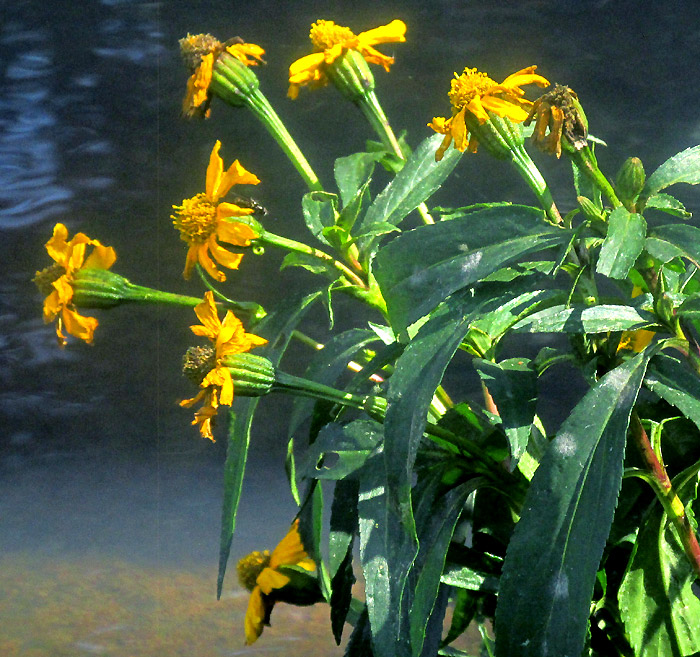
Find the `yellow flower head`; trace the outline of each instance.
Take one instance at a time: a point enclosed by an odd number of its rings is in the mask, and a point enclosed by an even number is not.
[[[90,345],[93,340],[94,332],[98,325],[97,319],[80,315],[75,309],[73,302],[73,281],[78,270],[95,268],[108,270],[116,260],[116,251],[111,247],[105,247],[97,240],[91,239],[82,233],[78,233],[68,242],[68,231],[65,225],[58,223],[54,228],[52,237],[45,246],[50,257],[55,261],[53,265],[37,273],[34,280],[42,292],[47,295],[43,307],[43,316],[46,324],[56,320],[56,331],[59,345],[63,347],[67,342],[63,329],[68,333],[83,340]],[[86,259],[87,246],[93,247],[91,252]]]
[[[204,360],[207,371],[199,384],[202,389],[194,398],[184,400],[179,404],[184,407],[190,407],[203,400],[203,406],[196,412],[192,424],[199,426],[201,435],[213,441],[212,422],[217,413],[219,405],[231,405],[234,397],[234,387],[230,372],[221,362],[228,355],[250,351],[252,348],[266,344],[267,340],[256,335],[246,332],[240,320],[229,309],[223,321],[219,319],[212,291],[207,291],[203,302],[195,306],[195,312],[202,324],[190,326],[193,334],[208,338],[214,347],[211,357]]]
[[[251,240],[259,236],[251,227],[241,222],[231,221],[230,217],[238,217],[253,214],[255,209],[219,201],[235,184],[257,184],[261,181],[253,174],[247,171],[236,159],[225,173],[222,158],[218,155],[221,144],[218,140],[212,150],[206,176],[206,191],[183,201],[182,205],[173,207],[177,213],[171,216],[174,226],[180,231],[181,239],[189,245],[183,276],[188,279],[194,266],[198,261],[211,277],[220,282],[226,280],[225,274],[216,267],[209,254],[222,266],[232,269],[237,269],[243,256],[239,254],[233,254],[221,246],[218,242],[224,242],[237,246],[248,246]]]
[[[281,589],[291,582],[291,577],[283,572],[285,566],[297,566],[309,572],[314,571],[316,566],[313,560],[309,558],[303,546],[299,532],[299,520],[295,520],[287,534],[273,551],[271,555],[268,551],[262,552],[255,552],[240,560],[237,567],[240,583],[252,592],[244,622],[247,646],[253,644],[262,633],[264,625],[269,625],[269,618],[275,602],[273,591]]]
[[[384,55],[371,46],[389,42],[405,42],[406,24],[400,20],[395,20],[386,25],[366,31],[356,35],[348,28],[336,24],[332,21],[319,20],[311,26],[310,36],[315,52],[294,62],[289,68],[289,86],[288,96],[293,99],[297,97],[301,86],[309,85],[313,87],[323,86],[329,81],[323,68],[332,63],[348,49],[354,49],[361,53],[367,62],[380,65],[388,72],[395,58]]]
[[[192,73],[188,80],[186,94],[183,100],[183,114],[188,117],[199,115],[209,116],[209,104],[211,100],[211,95],[209,91],[213,73],[214,63],[221,53],[226,52],[247,66],[252,66],[264,62],[262,57],[265,52],[263,48],[255,44],[244,42],[240,37],[236,37],[223,44],[210,34],[189,35],[179,41],[183,59]]]
[[[466,111],[475,117],[479,124],[483,124],[489,120],[488,111],[502,117],[506,117],[515,122],[522,122],[528,118],[528,113],[533,103],[523,98],[524,92],[520,87],[529,84],[536,84],[541,87],[549,86],[549,81],[543,77],[534,73],[536,66],[530,66],[509,76],[500,84],[475,69],[465,68],[460,76],[455,73],[455,77],[451,82],[451,89],[448,94],[452,107],[452,114],[450,118],[436,117],[427,125],[437,132],[446,135],[436,154],[436,160],[440,160],[449,146],[454,140],[454,147],[463,152],[468,148],[470,152],[476,152],[478,143],[473,134],[471,138],[465,123]]]

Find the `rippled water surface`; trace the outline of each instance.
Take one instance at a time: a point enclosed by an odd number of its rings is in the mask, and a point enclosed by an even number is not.
[[[214,600],[224,444],[202,441],[175,402],[192,393],[179,371],[181,355],[190,343],[191,311],[124,308],[102,313],[93,348],[74,341],[62,352],[40,317],[41,299],[29,279],[48,262],[43,246],[57,220],[115,247],[120,257],[114,269],[137,283],[199,296],[200,285],[182,281],[183,247],[168,221],[171,205],[200,191],[211,146],[219,138],[226,163],[237,157],[262,180],[254,194],[268,209],[269,228],[284,235],[302,235],[299,201],[305,187],[252,116],[214,102],[210,121],[187,123],[178,117],[186,76],[179,59],[176,40],[189,32],[211,32],[223,39],[238,35],[266,47],[268,63],[259,73],[264,90],[315,167],[328,178],[334,158],[362,149],[370,135],[359,114],[330,89],[304,93],[293,103],[285,98],[288,63],[308,52],[307,29],[316,18],[328,18],[361,31],[401,17],[408,25],[407,43],[383,46],[397,61],[389,75],[377,70],[378,94],[397,132],[406,127],[408,141],[414,146],[429,133],[424,124],[447,111],[446,93],[452,73],[473,65],[499,79],[532,63],[549,79],[573,86],[586,108],[592,132],[609,142],[598,158],[611,176],[626,157],[637,154],[651,171],[672,154],[700,142],[697,90],[700,31],[695,2],[584,1],[526,0],[519,2],[281,2],[223,3],[204,0],[171,3],[106,0],[77,3],[26,0],[5,5],[0,30],[0,222],[3,273],[0,290],[0,654],[17,656],[130,655],[232,655],[242,653],[241,618],[246,602],[232,577],[223,601]],[[232,558],[256,548],[274,547],[296,511],[282,474],[289,403],[265,399],[254,436]],[[325,608],[299,609],[279,606],[261,641],[246,653],[341,654],[328,635]],[[527,202],[527,189],[483,154],[463,159],[450,185],[435,200],[446,205],[505,199]],[[304,287],[304,272],[279,271],[279,255],[248,256],[229,287],[233,296],[272,306],[276,297]],[[540,156],[539,162],[556,190],[569,183],[568,167]],[[328,324],[320,312],[304,328],[322,340]],[[700,207],[696,188],[676,190],[690,210]],[[355,321],[351,304],[338,300],[338,324]],[[305,361],[305,353],[296,349],[289,357],[292,371]]]

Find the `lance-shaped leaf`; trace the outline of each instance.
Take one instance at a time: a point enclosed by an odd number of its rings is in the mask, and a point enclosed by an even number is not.
[[[392,241],[377,254],[375,274],[386,302],[394,331],[401,330],[432,310],[449,295],[484,278],[524,255],[560,244],[570,239],[570,231],[552,226],[543,221],[543,212],[520,205],[506,208],[492,208],[473,213],[461,218],[420,227],[404,233]]]
[[[695,146],[682,151],[665,162],[648,178],[640,195],[640,199],[646,199],[663,189],[680,182],[691,184],[700,184],[700,146]]]
[[[389,504],[386,492],[386,472],[381,455],[369,460],[363,468],[359,487],[358,510],[360,541],[360,555],[365,581],[366,602],[371,629],[373,657],[411,657],[408,633],[401,630],[401,594],[406,577],[414,561],[417,549],[416,541],[405,540],[399,517]]]
[[[324,237],[324,231],[333,227],[336,221],[338,200],[337,195],[325,192],[314,191],[306,194],[302,200],[302,209],[305,222],[308,229],[318,240],[325,244],[329,244],[328,240]]]
[[[624,279],[644,247],[646,235],[646,222],[641,214],[631,213],[623,207],[618,207],[609,215],[608,232],[601,248],[596,268],[597,273],[616,279]]]
[[[650,233],[646,243],[646,248],[649,253],[663,262],[667,262],[675,257],[685,257],[700,268],[700,229],[693,226],[682,224],[669,224],[654,228]]]
[[[416,522],[420,547],[413,569],[415,586],[410,595],[405,595],[412,603],[409,612],[409,631],[413,656],[419,657],[424,650],[424,642],[432,648],[431,654],[434,654],[439,638],[430,635],[427,631],[428,625],[434,610],[448,549],[455,527],[468,496],[483,482],[477,478],[446,491],[441,483],[441,472],[435,477],[429,480],[419,493],[416,508]]]
[[[435,153],[444,136],[440,135],[432,135],[424,140],[410,157],[399,173],[376,198],[368,210],[358,232],[366,233],[376,221],[398,225],[403,219],[436,191],[456,165],[462,154],[455,149],[449,149],[440,162],[435,162]]]
[[[700,654],[700,602],[691,587],[695,577],[682,548],[663,511],[658,502],[656,508],[647,516],[635,543],[634,555],[620,587],[618,598],[620,610],[627,634],[638,657],[684,657]],[[698,480],[697,475],[698,463],[689,469],[690,474],[685,485],[679,486],[677,492],[684,503],[696,498]],[[684,479],[683,472],[677,479]]]
[[[526,448],[530,435],[531,425],[535,417],[537,397],[537,377],[535,371],[529,367],[529,359],[515,358],[496,363],[480,359],[474,359],[474,366],[496,403],[511,450],[511,470],[515,467]]]
[[[228,439],[226,461],[224,467],[224,490],[222,508],[218,575],[217,580],[217,598],[220,597],[231,547],[247,458],[252,423],[259,399],[247,399],[236,400],[236,412],[232,416]],[[301,298],[297,297],[291,298],[288,303],[273,314],[267,316],[256,329],[257,333],[268,338],[269,342],[259,353],[264,354],[274,365],[279,362],[289,343],[292,332],[305,313],[321,293],[316,291]]]
[[[496,617],[496,656],[501,657],[560,657],[564,655],[578,656],[582,652],[595,578],[611,523],[621,483],[626,436],[631,411],[638,394],[652,349],[648,349],[603,376],[577,405],[562,426],[534,475],[518,522],[508,547],[502,575]]]
[[[369,181],[377,161],[382,158],[382,153],[359,152],[348,156],[336,159],[334,165],[334,173],[337,186],[339,191],[343,206],[348,205],[355,197],[362,186]]]
[[[656,323],[654,316],[650,313],[630,306],[601,304],[597,306],[589,306],[573,305],[568,307],[563,305],[554,306],[530,315],[516,323],[513,327],[513,331],[528,332],[600,333],[611,331],[635,330],[652,326]]]
[[[700,428],[700,379],[697,374],[688,369],[678,358],[666,354],[655,357],[650,366],[645,379],[645,385],[660,397],[676,407],[690,420]]]

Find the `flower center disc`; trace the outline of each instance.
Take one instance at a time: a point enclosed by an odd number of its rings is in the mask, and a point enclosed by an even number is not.
[[[174,206],[178,213],[172,216],[174,226],[180,231],[182,240],[190,244],[200,244],[206,242],[209,237],[216,232],[216,207],[206,198],[206,194],[200,193],[194,197],[184,200],[182,206]]]
[[[451,89],[448,95],[452,105],[455,109],[460,109],[464,106],[469,104],[475,97],[484,95],[492,88],[498,84],[486,74],[478,72],[476,68],[471,69],[465,68],[463,73],[457,78],[451,80]]]
[[[314,46],[320,51],[326,50],[337,44],[343,44],[356,38],[355,34],[347,27],[337,25],[332,21],[320,20],[312,25],[310,32],[310,38]]]
[[[252,591],[255,587],[257,578],[265,567],[269,565],[271,557],[269,550],[262,551],[255,551],[240,560],[237,565],[237,570],[239,581],[247,590]]]

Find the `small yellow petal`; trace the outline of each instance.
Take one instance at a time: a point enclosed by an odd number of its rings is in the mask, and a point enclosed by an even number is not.
[[[221,141],[217,140],[210,155],[210,159],[206,174],[206,181],[205,188],[208,199],[212,202],[216,202],[219,198],[216,193],[219,187],[223,171],[223,159],[219,156],[219,152],[221,145]]]
[[[256,581],[262,592],[269,596],[273,589],[280,589],[282,588],[291,581],[289,577],[269,567],[262,570]]]
[[[371,29],[357,35],[359,42],[369,45],[373,45],[390,42],[405,42],[406,25],[402,20],[395,19],[386,25]]]
[[[259,587],[255,587],[250,597],[244,621],[244,625],[246,640],[246,645],[251,645],[259,638],[262,633],[266,614],[265,605],[262,597],[262,593]]]

